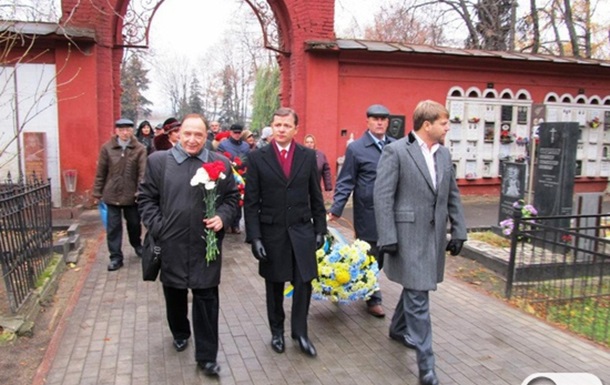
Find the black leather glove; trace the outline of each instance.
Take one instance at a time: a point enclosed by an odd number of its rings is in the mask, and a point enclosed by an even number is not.
[[[268,261],[265,248],[263,244],[261,239],[257,238],[252,240],[251,249],[252,247],[252,253],[255,258],[260,261],[264,262]]]
[[[398,252],[398,244],[389,244],[387,245],[381,246],[380,250],[380,254],[383,255],[383,254],[387,254],[390,256],[395,256]]]
[[[445,251],[449,251],[451,255],[455,256],[459,254],[463,246],[464,240],[456,239],[451,239],[448,243]]]
[[[323,234],[316,234],[315,243],[316,241],[316,250],[320,249],[324,244],[325,241],[324,236]]]

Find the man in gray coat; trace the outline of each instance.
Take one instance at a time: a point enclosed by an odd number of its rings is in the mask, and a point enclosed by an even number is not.
[[[414,132],[390,145],[386,146],[379,162],[374,190],[375,217],[378,228],[385,229],[379,233],[378,246],[385,255],[385,273],[389,279],[402,285],[403,290],[390,325],[390,338],[416,350],[419,372],[420,384],[427,385],[439,384],[434,368],[435,362],[432,346],[432,334],[429,307],[429,291],[437,289],[437,284],[443,280],[445,261],[445,250],[456,256],[467,237],[467,233],[462,206],[449,151],[442,145],[449,127],[449,114],[445,107],[434,101],[427,100],[419,103],[413,113]],[[447,222],[451,223],[451,239],[447,245]]]
[[[178,351],[186,350],[191,333],[188,315],[188,288],[192,293],[192,313],[195,342],[195,359],[206,376],[217,376],[221,367],[217,365],[219,302],[218,286],[220,282],[222,255],[222,243],[226,229],[237,214],[238,206],[238,193],[228,160],[223,156],[204,148],[207,136],[207,129],[205,119],[197,114],[188,114],[183,118],[179,143],[169,150],[155,152],[149,156],[145,176],[139,188],[139,209],[144,224],[162,250],[161,278],[166,305],[167,320],[173,337],[173,346]],[[199,186],[191,186],[190,181],[203,163],[221,162],[225,177],[216,181],[215,215],[210,218],[205,217],[204,190]],[[219,253],[215,260],[206,261],[206,228],[215,231]]]

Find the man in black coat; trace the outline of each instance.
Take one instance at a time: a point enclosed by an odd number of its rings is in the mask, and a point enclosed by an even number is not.
[[[188,288],[193,294],[192,313],[195,342],[195,359],[206,375],[217,376],[220,369],[217,363],[219,302],[218,287],[220,281],[222,254],[222,242],[226,228],[237,214],[239,197],[228,159],[221,155],[205,149],[207,130],[204,118],[196,114],[189,114],[182,120],[180,142],[170,150],[155,152],[149,156],[144,179],[140,186],[138,199],[140,213],[144,224],[162,250],[161,279],[165,297],[168,323],[174,339],[173,345],[177,351],[186,350],[191,333],[188,316]],[[204,192],[201,186],[191,186],[191,180],[204,163],[220,161],[224,164],[224,180],[221,175],[216,182],[216,214],[210,218],[205,218]],[[212,229],[216,234],[219,253],[213,261],[206,261],[205,229]]]
[[[272,124],[273,139],[269,145],[250,153],[244,205],[246,229],[246,242],[251,243],[253,255],[259,260],[259,274],[265,279],[267,312],[272,336],[271,348],[278,353],[284,352],[284,324],[285,316],[283,308],[284,284],[289,280],[294,287],[291,326],[291,335],[298,343],[302,351],[309,356],[316,356],[316,351],[308,336],[307,329],[307,319],[312,289],[311,281],[319,275],[315,252],[322,245],[326,231],[325,209],[319,181],[315,152],[296,143],[293,139],[298,129],[298,117],[293,109],[281,108],[274,113]]]

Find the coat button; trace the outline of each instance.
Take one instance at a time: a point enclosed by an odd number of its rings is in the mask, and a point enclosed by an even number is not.
[[[430,222],[431,225],[434,225],[435,223],[434,219],[433,221],[432,219]]]

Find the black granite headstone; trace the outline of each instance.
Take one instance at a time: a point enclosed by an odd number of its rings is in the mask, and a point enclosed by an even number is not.
[[[576,155],[579,126],[577,122],[566,122],[558,123],[548,122],[540,124],[539,135],[539,148],[536,175],[534,206],[538,211],[538,216],[572,215],[572,211],[576,162]],[[569,227],[569,218],[553,224],[558,227]]]
[[[502,162],[502,184],[501,189],[499,210],[498,223],[508,218],[512,218],[513,212],[513,204],[517,201],[524,198],[525,185],[526,163]]]

